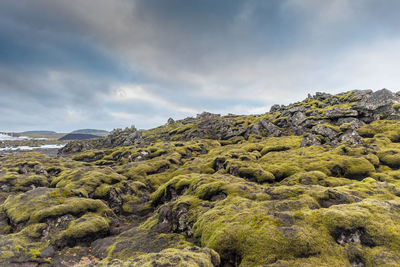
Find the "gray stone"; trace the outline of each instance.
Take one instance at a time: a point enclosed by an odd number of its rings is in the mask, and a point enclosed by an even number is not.
[[[323,125],[318,125],[312,129],[312,132],[315,134],[317,134],[325,137],[329,139],[329,141],[335,140],[333,139],[339,134],[335,130],[327,126]]]
[[[292,123],[296,126],[297,126],[303,123],[307,118],[307,117],[303,112],[299,111],[295,113],[291,118]]]
[[[196,119],[203,120],[208,120],[217,118],[221,116],[220,114],[215,114],[208,112],[202,112],[201,114],[197,114]]]
[[[332,119],[336,118],[351,117],[356,117],[358,116],[358,112],[355,110],[343,108],[332,108],[334,109],[329,109],[324,112],[326,117]]]
[[[269,133],[267,134],[273,135],[277,137],[282,135],[282,131],[278,127],[268,120],[263,118],[258,123]]]
[[[356,118],[347,117],[345,118],[339,118],[336,123],[336,125],[341,125],[347,123],[351,124],[351,128],[354,129],[356,129],[364,125],[365,125],[365,123]]]
[[[301,142],[300,146],[302,147],[306,147],[314,145],[321,145],[321,141],[314,135],[310,134],[306,134]]]
[[[271,114],[272,113],[280,111],[282,107],[280,107],[282,106],[278,104],[274,104],[270,109]]]
[[[345,102],[349,102],[360,101],[366,99],[372,95],[373,91],[371,90],[353,90],[351,96],[347,99],[345,99]],[[341,94],[339,95],[345,95],[349,93],[350,92],[346,92]]]
[[[167,126],[168,125],[175,123],[174,119],[173,118],[169,118],[167,122]]]
[[[55,255],[55,250],[53,246],[51,245],[42,251],[40,256],[44,258],[53,257],[54,253]]]
[[[173,205],[165,205],[161,207],[158,212],[159,215],[158,222],[155,226],[153,226],[152,230],[161,233],[171,233],[171,232],[184,234],[189,237],[193,235],[192,229],[191,225],[187,221],[187,214],[189,205],[184,203],[180,203],[177,208],[173,208]]]
[[[386,106],[390,106],[391,109],[391,105],[400,101],[400,97],[390,91],[386,89],[382,89],[375,92],[369,97],[360,102],[360,103],[357,108],[373,111]]]
[[[339,137],[339,142],[343,142],[348,144],[349,145],[359,145],[364,144],[362,137],[359,135],[357,131],[351,129],[347,131]]]
[[[306,110],[307,109],[303,106],[297,106],[290,108],[288,111],[293,114],[293,113],[300,112],[305,112]]]

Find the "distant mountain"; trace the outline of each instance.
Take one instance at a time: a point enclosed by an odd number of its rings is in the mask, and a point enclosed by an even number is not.
[[[96,138],[100,138],[102,136],[90,134],[75,133],[71,133],[64,136],[57,140],[63,141],[72,140],[84,140]]]
[[[95,129],[78,129],[80,130],[76,130],[70,133],[90,134],[97,135],[104,135],[108,134],[108,131]]]
[[[40,130],[36,130],[38,131],[29,131],[21,132],[24,134],[56,134],[56,132],[54,131]]]

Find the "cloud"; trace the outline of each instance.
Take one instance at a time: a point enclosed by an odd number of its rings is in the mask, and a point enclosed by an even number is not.
[[[151,93],[142,86],[140,85],[136,85],[126,84],[128,85],[123,85],[115,87],[110,90],[109,94],[104,96],[106,102],[107,101],[122,103],[131,103],[136,101],[145,102],[155,106],[161,107],[174,112],[178,112],[190,114],[194,114],[198,111],[189,107],[180,106],[174,103],[172,103],[156,95]]]
[[[307,94],[318,91],[337,92],[344,90],[388,87],[395,90],[400,85],[400,79],[395,71],[399,61],[396,49],[400,41],[398,9],[400,5],[397,1],[356,0],[352,1],[286,0],[279,1],[193,0],[129,0],[58,0],[17,1],[5,0],[0,3],[0,123],[3,130],[22,130],[36,128],[49,128],[65,131],[89,127],[110,129],[134,124],[140,128],[152,127],[165,122],[168,117],[181,118],[206,110],[221,113],[264,113],[275,103],[286,104],[305,98]]]

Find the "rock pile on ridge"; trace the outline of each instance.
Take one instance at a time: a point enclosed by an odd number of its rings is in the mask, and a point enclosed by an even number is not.
[[[70,142],[67,146],[60,150],[60,154],[81,152],[90,149],[110,148],[120,146],[135,146],[139,147],[148,144],[156,139],[171,140],[191,140],[197,138],[205,138],[219,140],[248,139],[252,134],[264,137],[271,136],[277,137],[287,135],[304,135],[303,146],[314,145],[329,143],[335,146],[342,142],[358,145],[362,142],[361,138],[355,130],[364,125],[380,119],[396,120],[400,118],[400,105],[396,105],[400,100],[399,96],[386,89],[375,91],[369,90],[356,90],[335,95],[324,93],[317,93],[313,96],[309,95],[307,99],[287,106],[275,105],[271,107],[270,112],[255,116],[241,116],[233,115],[223,116],[206,112],[199,114],[194,118],[188,118],[176,121],[169,119],[166,127],[153,129],[153,133],[143,136],[142,131],[138,130],[133,126],[124,130],[118,129],[111,132],[108,136],[94,140]]]

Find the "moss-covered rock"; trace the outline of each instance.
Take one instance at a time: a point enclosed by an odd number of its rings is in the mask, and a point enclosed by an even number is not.
[[[50,157],[35,153],[0,156],[0,265],[8,266],[12,262],[19,264],[59,264],[74,251],[85,251],[75,257],[87,255],[90,260],[74,259],[70,265],[81,263],[114,266],[180,265],[185,266],[338,266],[400,266],[400,226],[400,182],[400,141],[398,112],[391,95],[384,91],[376,94],[370,91],[351,91],[343,94],[334,95],[319,93],[303,101],[286,106],[274,106],[269,113],[245,116],[235,115],[223,116],[207,113],[177,121],[153,129],[138,131],[134,128],[115,130],[108,137],[68,145],[72,156]],[[382,93],[391,100],[375,111],[369,108]],[[352,136],[360,142],[348,142]]]
[[[399,168],[400,166],[400,150],[394,149],[388,149],[386,150],[382,150],[377,153],[378,156],[380,161],[384,164],[389,166],[390,167],[395,168]]]
[[[113,259],[109,261],[96,264],[95,266],[135,266],[139,267],[150,266],[180,266],[185,267],[193,266],[216,267],[220,265],[220,260],[219,256],[216,252],[212,250],[207,248],[189,247],[190,248],[178,249],[165,249],[157,253],[148,253],[137,257],[131,260],[125,260],[127,261]]]

